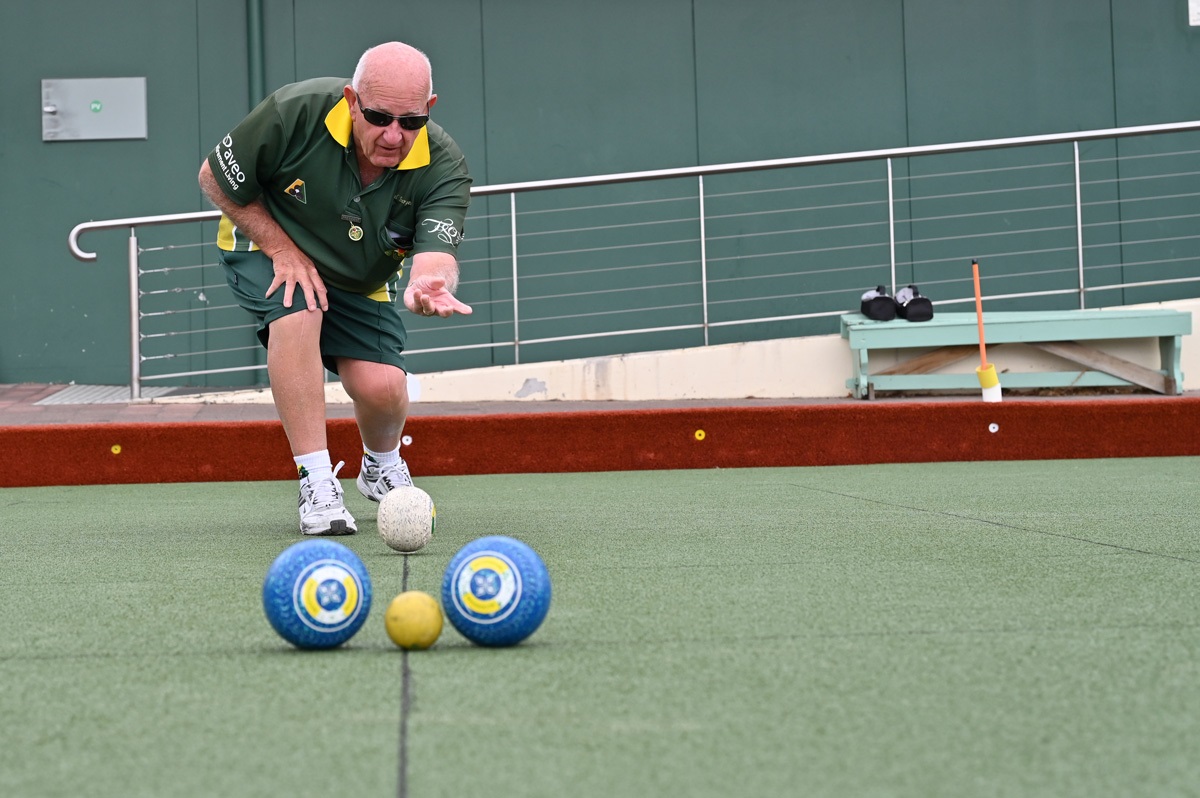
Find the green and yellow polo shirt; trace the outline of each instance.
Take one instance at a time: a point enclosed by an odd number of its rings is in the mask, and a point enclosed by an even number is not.
[[[421,130],[405,160],[367,187],[362,186],[353,143],[350,108],[342,93],[349,80],[337,78],[317,78],[285,86],[268,97],[222,140],[208,157],[210,168],[226,195],[241,206],[261,197],[271,215],[309,257],[326,283],[347,291],[369,295],[379,290],[400,268],[404,257],[423,252],[455,253],[462,239],[471,182],[464,157],[454,140],[432,121]],[[218,232],[218,247],[227,251],[258,249],[223,215]],[[362,231],[352,238],[352,226]]]

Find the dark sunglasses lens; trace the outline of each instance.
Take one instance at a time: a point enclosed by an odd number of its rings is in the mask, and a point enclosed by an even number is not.
[[[425,126],[428,120],[428,115],[410,116],[394,116],[360,105],[361,112],[365,120],[370,124],[377,127],[387,127],[394,121],[398,122],[402,129],[410,131],[418,130]]]
[[[392,118],[388,115],[375,110],[360,106],[362,115],[367,122],[374,126],[381,127],[387,127],[391,122]]]

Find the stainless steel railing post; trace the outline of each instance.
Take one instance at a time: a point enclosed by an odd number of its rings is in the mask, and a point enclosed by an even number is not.
[[[139,275],[139,251],[136,227],[131,226],[128,247],[129,276],[130,328],[130,351],[131,371],[130,394],[131,400],[140,400],[141,364],[140,337],[140,298]]]
[[[510,192],[510,224],[512,267],[513,315],[513,333],[514,363],[520,363],[519,305],[518,300],[518,257],[516,192]]]
[[[888,157],[886,161],[888,205],[889,260],[890,266],[891,290],[894,296],[897,284],[896,276],[895,229],[894,196],[893,167],[892,158]]]
[[[700,262],[701,278],[703,338],[705,347],[709,345],[709,318],[707,264],[706,232],[704,180],[703,175],[698,175],[699,210]]]
[[[1077,260],[1079,287],[1079,309],[1085,309],[1086,305],[1085,297],[1086,291],[1084,265],[1083,230],[1081,192],[1081,176],[1079,146],[1078,139],[1073,144],[1075,205],[1076,215],[1076,238]]]

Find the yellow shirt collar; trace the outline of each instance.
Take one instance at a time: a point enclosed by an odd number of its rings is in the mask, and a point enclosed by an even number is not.
[[[352,120],[347,100],[343,97],[331,110],[325,118],[325,124],[331,136],[343,147],[350,146],[352,130]],[[430,164],[430,155],[427,126],[420,130],[408,154],[397,166],[397,170],[417,169]]]

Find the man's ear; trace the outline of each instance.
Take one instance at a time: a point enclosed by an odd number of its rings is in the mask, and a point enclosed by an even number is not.
[[[344,87],[343,92],[344,97],[351,106],[357,103],[357,97],[352,87],[348,85]]]
[[[432,108],[435,104],[437,100],[437,95],[432,93],[427,104],[429,108]]]

